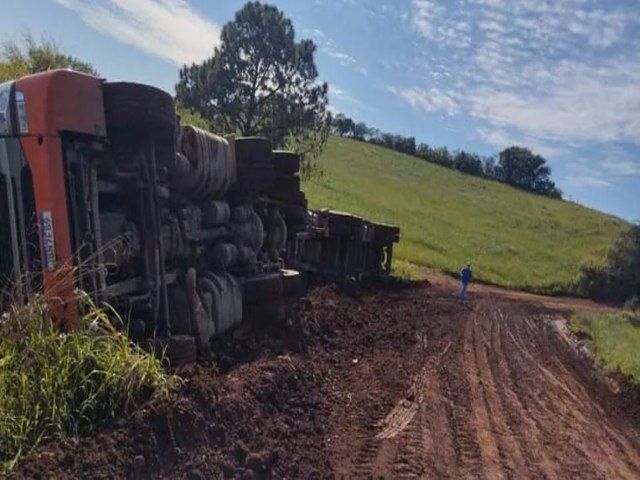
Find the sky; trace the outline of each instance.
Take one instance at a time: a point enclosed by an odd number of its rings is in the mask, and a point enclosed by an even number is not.
[[[317,46],[316,60],[321,80],[329,82],[331,109],[384,131],[407,135],[435,147],[442,146],[493,156],[509,145],[522,145],[546,157],[553,170],[552,178],[564,192],[567,199],[634,221],[640,221],[640,1],[634,0],[270,0],[293,21],[298,39],[312,38]],[[220,30],[244,4],[244,0],[0,0],[0,40],[16,39],[25,32],[52,37],[69,53],[91,63],[106,79],[136,81],[158,86],[173,94],[180,66],[208,58],[219,43]]]

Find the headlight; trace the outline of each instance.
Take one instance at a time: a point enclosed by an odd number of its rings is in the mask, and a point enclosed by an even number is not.
[[[16,109],[18,121],[18,128],[20,134],[28,134],[29,132],[25,100],[24,92],[16,91],[15,97],[16,99]]]

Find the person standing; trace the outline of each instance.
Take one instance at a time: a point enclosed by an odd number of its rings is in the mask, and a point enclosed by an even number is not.
[[[458,297],[458,302],[463,303],[465,299],[468,286],[472,279],[473,275],[471,268],[471,263],[467,263],[460,272],[460,278],[461,282],[460,289]]]

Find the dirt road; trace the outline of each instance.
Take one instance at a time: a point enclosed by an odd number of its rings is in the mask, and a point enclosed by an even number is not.
[[[454,285],[437,282],[411,286],[392,284],[318,288],[303,300],[286,325],[253,325],[217,341],[215,367],[202,366],[182,372],[188,383],[180,392],[152,404],[96,436],[76,442],[43,446],[21,464],[15,478],[416,478],[640,478],[640,392],[634,387],[615,394],[565,339],[562,320],[568,307],[576,308],[571,299],[551,302],[509,298],[509,293],[479,289],[471,292],[470,301],[464,308],[454,302]],[[578,301],[582,309],[600,308]]]
[[[483,298],[469,309],[459,312],[445,325],[439,323],[437,335],[432,334],[434,328],[426,328],[421,332],[422,352],[404,397],[399,399],[384,418],[371,418],[372,428],[365,434],[355,429],[353,435],[361,440],[355,462],[343,461],[341,474],[345,477],[422,478],[640,478],[640,457],[634,430],[604,409],[593,391],[601,387],[584,384],[589,381],[574,369],[575,355],[554,329],[552,312],[536,311],[530,307],[496,298]],[[431,323],[427,313],[424,324]]]

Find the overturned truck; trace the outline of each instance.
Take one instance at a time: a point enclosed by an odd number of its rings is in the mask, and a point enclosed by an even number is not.
[[[399,239],[399,229],[344,213],[309,209],[299,180],[300,157],[292,152],[273,151],[269,141],[262,138],[225,138],[179,122],[171,95],[153,87],[132,83],[113,83],[72,71],[50,71],[0,85],[0,289],[3,293],[1,309],[35,291],[43,291],[61,328],[74,328],[83,307],[77,303],[77,288],[89,293],[98,302],[111,304],[128,319],[129,334],[137,341],[159,338],[173,363],[193,361],[197,352],[206,350],[212,338],[233,328],[248,317],[280,315],[288,299],[300,296],[310,279],[322,280],[389,274],[393,247]]]

